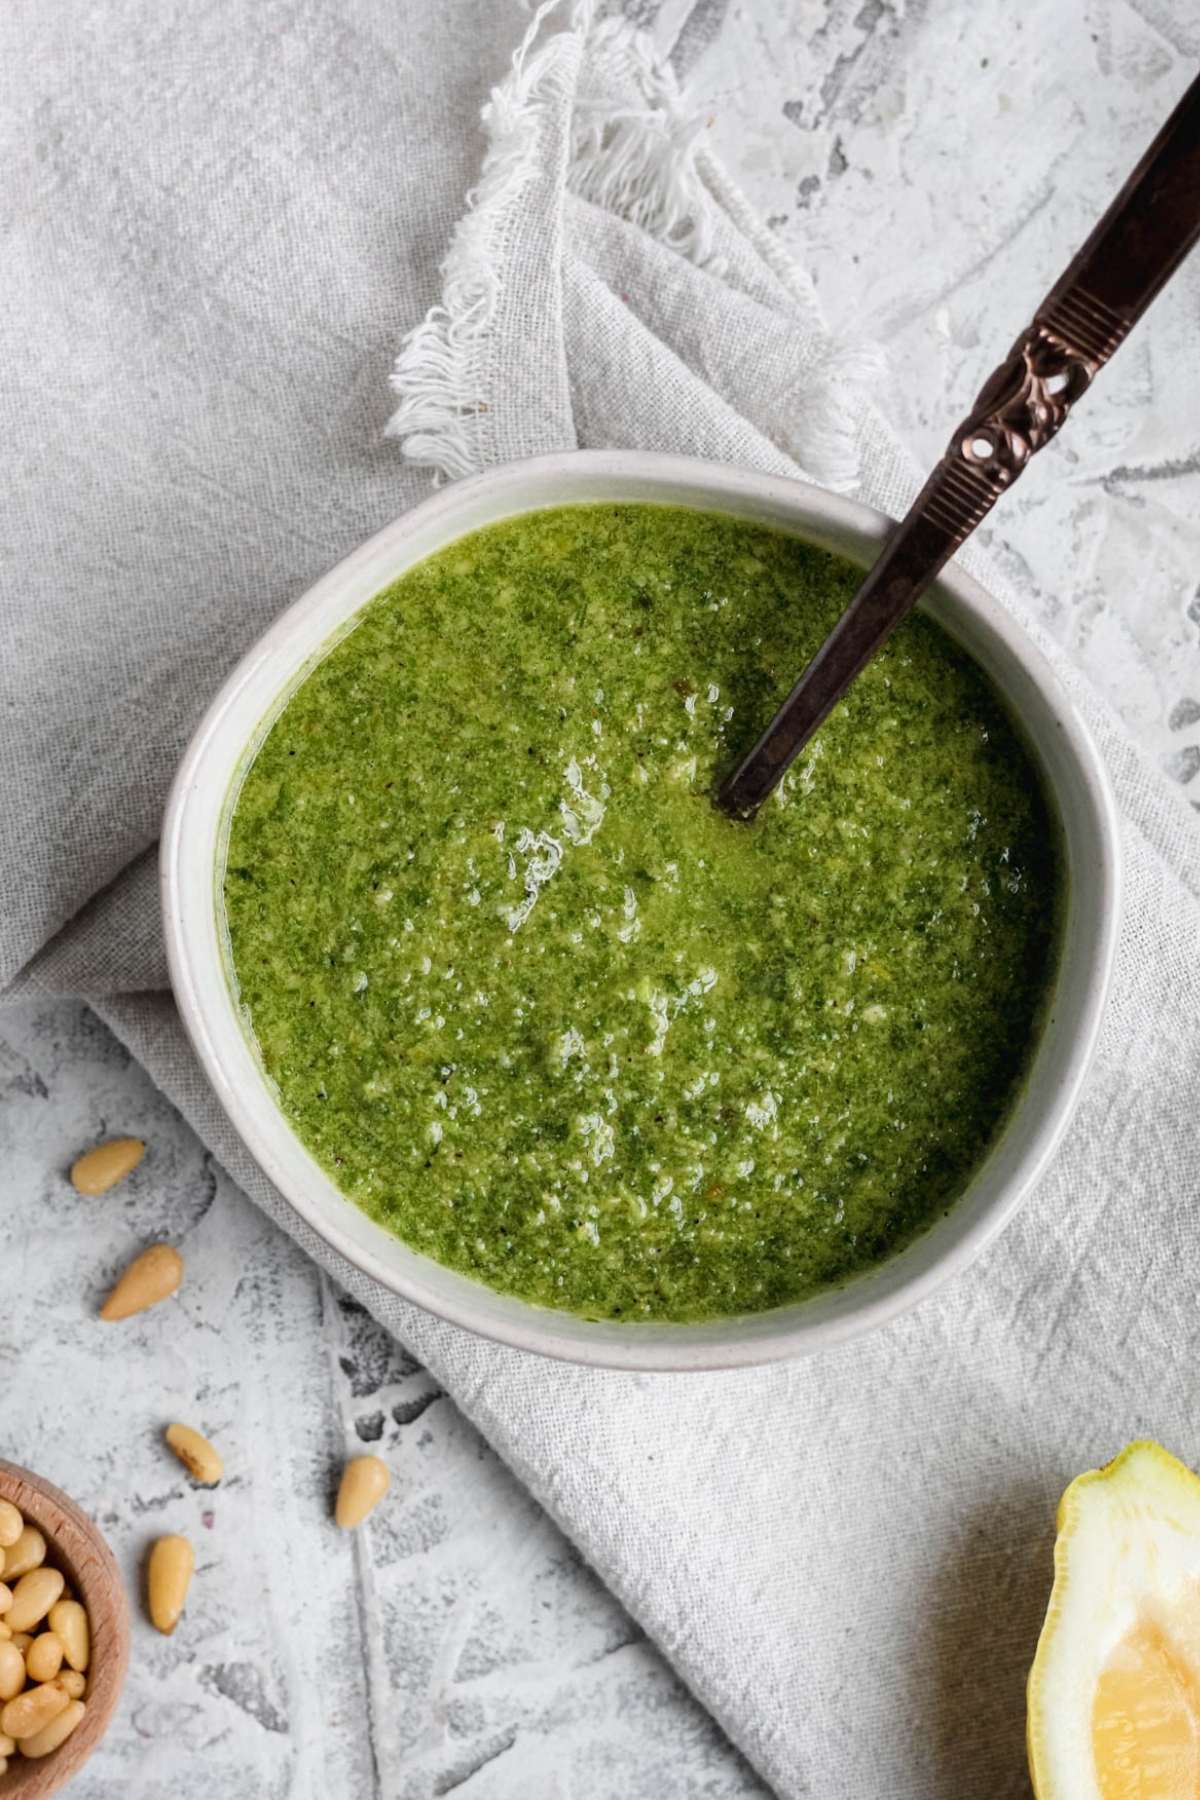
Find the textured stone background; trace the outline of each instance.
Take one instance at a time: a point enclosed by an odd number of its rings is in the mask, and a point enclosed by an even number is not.
[[[160,1532],[181,1531],[197,1543],[197,1567],[184,1624],[166,1640],[135,1615],[133,1659],[121,1714],[72,1792],[82,1800],[310,1800],[421,1800],[453,1792],[491,1800],[746,1799],[763,1791],[616,1604],[424,1372],[241,1196],[121,1047],[81,1008],[59,1006],[0,1018],[0,1159],[8,1200],[0,1297],[0,1447],[64,1486],[96,1513],[138,1597],[145,1549]],[[187,1276],[178,1299],[120,1326],[102,1326],[93,1316],[107,1286],[135,1247],[163,1235],[181,1247]],[[328,1522],[341,1458],[366,1444],[390,1462],[394,1485],[367,1529],[351,1537]],[[109,1198],[82,1202],[64,1176],[79,1147],[111,1133],[141,1135],[150,1147],[141,1169]],[[199,1426],[221,1446],[228,1475],[215,1491],[195,1490],[161,1440],[162,1427],[176,1417]]]
[[[748,1800],[764,1791],[615,1605],[428,1378],[240,1197],[145,1078],[86,1012],[60,1005],[0,1019],[0,1142],[6,1202],[0,1281],[1,1446],[94,1505],[135,1590],[146,1543],[164,1529],[188,1532],[201,1552],[185,1629],[164,1641],[138,1620],[129,1687],[119,1720],[73,1792],[82,1800],[337,1796],[407,1800],[452,1793],[488,1800]],[[928,460],[1188,79],[1200,55],[1200,16],[1191,0],[891,0],[625,0],[628,14],[656,32],[712,117],[717,147],[788,246],[812,270],[838,329],[882,343],[892,362],[887,405],[919,456]],[[1195,353],[1200,264],[1170,289],[1055,446],[1036,462],[995,523],[995,544],[1014,577],[1177,782],[1190,785],[1200,769],[1200,372]],[[134,1246],[161,1233],[181,1244],[189,1272],[181,1299],[121,1328],[101,1329],[91,1316],[103,1288]],[[390,1461],[395,1485],[367,1532],[347,1540],[327,1524],[338,1460],[365,1441]],[[79,1147],[115,1132],[142,1134],[152,1146],[142,1170],[110,1200],[80,1202],[63,1176]],[[160,1442],[161,1426],[178,1415],[219,1441],[230,1473],[214,1495],[193,1490]]]

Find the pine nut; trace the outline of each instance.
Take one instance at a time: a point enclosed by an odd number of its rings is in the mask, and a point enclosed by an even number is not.
[[[42,1532],[26,1524],[18,1508],[0,1500],[0,1529],[7,1541],[0,1549],[0,1570],[10,1579],[0,1582],[0,1777],[4,1776],[13,1757],[39,1758],[48,1755],[68,1739],[84,1715],[90,1645],[90,1623],[85,1606],[75,1599],[62,1571],[46,1563],[47,1544]],[[183,1540],[166,1540],[184,1546],[190,1563],[192,1552]],[[181,1609],[186,1576],[175,1615]]]
[[[0,1714],[0,1731],[17,1739],[20,1746],[24,1750],[24,1740],[42,1732],[45,1726],[70,1704],[69,1698],[59,1681],[53,1681],[30,1688],[7,1702]]]
[[[64,1658],[63,1645],[57,1634],[50,1630],[36,1636],[26,1655],[26,1668],[29,1681],[38,1683],[50,1681],[59,1674]]]
[[[64,1709],[46,1726],[39,1732],[19,1741],[19,1749],[22,1755],[29,1759],[38,1759],[47,1755],[66,1741],[80,1723],[87,1709],[81,1700],[70,1700]]]
[[[0,1702],[6,1702],[14,1698],[25,1687],[26,1675],[24,1659],[19,1649],[11,1643],[0,1643]]]
[[[173,1423],[165,1429],[165,1440],[184,1466],[190,1476],[200,1485],[213,1486],[222,1479],[224,1472],[223,1460],[214,1446],[197,1431],[181,1423]]]
[[[49,1611],[49,1625],[63,1644],[65,1659],[73,1671],[87,1671],[90,1653],[90,1635],[88,1617],[85,1609],[77,1600],[61,1599]]]
[[[61,1571],[46,1567],[39,1567],[21,1578],[13,1591],[12,1603],[5,1617],[13,1631],[27,1631],[40,1622],[62,1594],[65,1583]]]
[[[161,1633],[168,1635],[174,1631],[182,1613],[195,1563],[194,1549],[187,1539],[178,1535],[167,1535],[155,1541],[150,1553],[147,1576],[148,1602],[151,1621]]]
[[[17,1542],[24,1528],[24,1520],[17,1507],[7,1500],[0,1499],[0,1549],[6,1549]]]
[[[41,1532],[34,1526],[24,1526],[16,1540],[7,1551],[4,1571],[6,1582],[13,1583],[25,1574],[42,1565],[46,1554],[46,1542]]]
[[[145,1154],[145,1143],[134,1138],[125,1137],[107,1141],[82,1154],[75,1162],[70,1171],[70,1181],[80,1194],[91,1197],[102,1195],[128,1176],[139,1164]]]
[[[170,1296],[178,1289],[183,1273],[182,1260],[177,1250],[166,1244],[155,1244],[140,1253],[125,1269],[100,1310],[100,1317],[107,1321],[118,1321],[138,1313]]]
[[[371,1454],[350,1459],[343,1472],[336,1501],[335,1519],[338,1526],[344,1529],[351,1529],[363,1522],[386,1492],[390,1482],[390,1471],[381,1459]]]

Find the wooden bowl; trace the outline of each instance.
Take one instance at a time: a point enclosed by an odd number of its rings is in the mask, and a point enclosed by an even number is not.
[[[0,1497],[16,1505],[28,1523],[40,1530],[47,1542],[46,1565],[60,1568],[90,1617],[91,1645],[85,1715],[66,1743],[43,1759],[27,1761],[15,1754],[0,1781],[0,1800],[42,1800],[58,1791],[78,1772],[106,1730],[120,1694],[128,1662],[130,1633],[128,1605],[118,1568],[110,1548],[94,1523],[58,1487],[26,1470],[0,1459]]]

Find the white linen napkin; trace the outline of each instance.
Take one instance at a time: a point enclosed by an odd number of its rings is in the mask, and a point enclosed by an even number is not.
[[[43,156],[22,150],[29,234],[54,194],[58,233],[16,260],[28,310],[59,308],[64,335],[90,305],[107,307],[116,341],[151,346],[137,375],[36,364],[10,384],[0,419],[39,446],[9,539],[23,584],[4,602],[14,648],[0,733],[0,787],[19,864],[5,876],[0,941],[13,994],[86,994],[255,1200],[422,1359],[554,1516],[779,1795],[926,1800],[1023,1794],[1023,1684],[1047,1590],[1054,1501],[1068,1477],[1145,1432],[1197,1462],[1194,1071],[1200,1062],[1200,931],[1194,822],[1033,619],[1007,596],[1086,714],[1116,782],[1125,824],[1129,888],[1114,991],[1097,1066],[1069,1139],[1019,1219],[973,1270],[888,1330],[797,1365],[709,1377],[643,1377],[576,1370],[489,1345],[406,1306],[331,1254],[260,1175],[231,1133],[187,1047],[165,987],[149,841],[180,744],[222,669],[282,602],[427,484],[362,429],[391,315],[433,306],[399,354],[392,428],[409,460],[453,476],[516,456],[585,444],[680,450],[843,485],[895,513],[915,489],[915,475],[858,389],[866,354],[831,339],[805,278],[785,260],[704,148],[702,130],[629,27],[581,8],[543,6],[486,111],[487,155],[471,208],[455,230],[438,301],[429,256],[449,225],[447,192],[469,180],[470,146],[446,130],[447,103],[470,100],[477,57],[496,59],[496,8],[424,9],[410,78],[380,53],[358,5],[317,7],[299,24],[309,112],[273,103],[269,59],[281,52],[249,5],[199,10],[214,32],[238,11],[238,57],[214,61],[171,105],[215,114],[143,149],[154,12],[138,0],[126,67],[106,76],[111,130],[129,162],[83,163],[69,140],[82,96],[98,98],[83,43],[65,71],[48,51],[28,100]],[[285,363],[261,307],[296,229],[312,246],[312,274],[291,298]],[[369,199],[380,159],[381,134],[404,200],[386,231]],[[47,503],[43,465],[62,461],[76,476]],[[83,291],[61,243],[93,252]],[[84,420],[86,457],[66,442],[69,421]],[[285,424],[318,449],[292,453]],[[163,400],[163,373],[187,389]]]

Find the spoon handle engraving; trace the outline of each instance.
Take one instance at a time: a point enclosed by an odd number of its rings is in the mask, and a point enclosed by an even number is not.
[[[735,817],[750,817],[774,788],[796,755],[938,573],[1042,447],[1060,430],[1075,404],[1200,237],[1200,82],[1196,78],[1124,186],[984,387],[905,517],[894,530],[854,598],[761,737],[723,784],[717,802]]]

